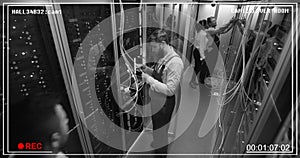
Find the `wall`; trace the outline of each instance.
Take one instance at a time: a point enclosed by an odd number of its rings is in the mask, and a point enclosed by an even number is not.
[[[207,17],[214,16],[215,14],[216,7],[213,7],[209,4],[202,4],[200,5],[199,6],[198,18],[197,21],[198,21],[202,19],[206,19]]]

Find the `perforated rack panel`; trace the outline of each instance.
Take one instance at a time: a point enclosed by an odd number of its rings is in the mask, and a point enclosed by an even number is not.
[[[9,24],[9,76],[10,80],[9,85],[10,94],[12,94],[14,99],[11,100],[12,102],[21,100],[32,94],[40,92],[53,91],[59,89],[59,85],[55,85],[50,81],[57,78],[53,65],[51,58],[55,58],[55,54],[53,42],[46,46],[45,42],[50,39],[44,39],[49,37],[50,31],[49,24],[47,24],[47,17],[40,15],[10,15]],[[46,23],[43,26],[42,23]]]
[[[78,84],[78,87],[81,98],[85,120],[87,124],[93,150],[93,153],[120,153],[124,152],[108,146],[112,139],[117,139],[122,140],[120,128],[115,128],[121,125],[121,120],[126,120],[123,128],[130,129],[131,124],[135,124],[132,117],[127,118],[127,115],[120,116],[120,109],[113,94],[113,89],[116,89],[116,82],[111,78],[114,72],[115,60],[113,44],[113,27],[119,28],[117,26],[113,26],[111,20],[111,5],[107,4],[89,5],[71,5],[61,5],[63,19],[65,27],[71,55],[73,62],[79,62],[80,68],[76,67],[76,76]],[[138,45],[139,45],[139,32],[135,30],[135,31],[130,28],[136,28],[138,24],[138,12],[130,12],[126,14],[125,23],[127,33],[124,34],[124,43],[125,49],[129,49]],[[97,103],[94,102],[94,98],[92,96],[94,90],[96,91]],[[92,69],[95,69],[95,74],[90,76],[88,72]],[[98,25],[102,22],[107,22],[105,28]],[[91,82],[95,82],[95,87],[91,87]],[[116,21],[120,20],[120,17],[116,17]],[[120,58],[120,50],[117,51]],[[132,143],[135,139],[128,141]],[[118,126],[116,126],[111,126],[112,123]],[[116,32],[118,37],[120,32]],[[117,8],[115,12],[119,12]],[[119,37],[115,40],[118,41]]]
[[[8,26],[8,36],[5,31],[5,38],[8,37],[8,51],[5,50],[4,55],[4,59],[8,59],[8,67],[7,68],[4,62],[4,69],[8,68],[8,76],[9,94],[8,98],[10,107],[15,105],[15,103],[22,102],[29,97],[37,93],[55,92],[60,93],[63,97],[62,103],[70,121],[69,124],[70,129],[76,125],[73,115],[72,110],[70,106],[65,87],[59,63],[57,56],[47,15],[29,14],[11,14],[12,9],[20,10],[25,9],[46,9],[45,7],[39,6],[15,6],[11,5],[9,7]],[[71,153],[82,153],[82,149],[79,140],[77,130],[69,134],[71,138],[66,148],[66,152]],[[14,116],[14,111],[9,111],[9,116],[18,119],[18,116]],[[7,77],[6,73],[4,77]]]

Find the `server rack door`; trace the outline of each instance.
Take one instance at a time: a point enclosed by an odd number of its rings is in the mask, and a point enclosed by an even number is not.
[[[61,42],[57,42],[56,47],[61,50],[60,53],[62,58],[61,65],[66,71],[65,79],[68,84],[70,89],[71,97],[74,101],[76,112],[82,122],[84,130],[82,139],[86,141],[87,152],[91,154],[124,154],[130,148],[132,144],[143,129],[143,119],[138,109],[127,111],[129,107],[133,106],[135,100],[129,100],[123,97],[119,89],[124,85],[130,86],[132,78],[126,66],[129,65],[134,68],[134,62],[142,62],[140,55],[140,50],[143,46],[139,43],[141,38],[139,16],[140,13],[138,5],[124,5],[124,29],[120,31],[120,5],[114,4],[62,4],[58,6],[62,11],[62,15],[53,17],[53,29],[56,36],[60,37]],[[120,49],[126,52],[126,60]],[[122,38],[123,44],[120,43],[120,38]]]
[[[72,129],[77,125],[76,119],[72,111],[69,100],[67,96],[67,92],[62,75],[55,48],[47,15],[45,14],[12,14],[12,10],[45,10],[45,6],[20,6],[10,5],[9,8],[5,5],[4,7],[8,14],[6,19],[7,32],[5,32],[6,37],[5,41],[7,44],[6,50],[3,56],[5,60],[4,65],[5,75],[7,86],[3,87],[7,98],[7,113],[6,118],[8,122],[8,143],[7,150],[11,152],[17,151],[17,145],[12,140],[18,137],[10,130],[13,122],[19,119],[24,119],[16,115],[14,110],[22,107],[14,107],[17,105],[22,105],[23,101],[38,93],[47,93],[51,92],[60,94],[62,97],[62,103],[63,107],[66,112],[69,119],[69,128]],[[69,132],[69,138],[64,152],[70,154],[77,154],[83,153],[77,129]]]
[[[245,23],[254,22],[247,32],[252,32],[246,39],[244,48],[246,56],[246,60],[243,79],[241,76],[241,71],[235,74],[235,79],[245,81],[241,86],[242,87],[233,103],[235,105],[230,114],[223,114],[230,122],[226,130],[224,143],[220,145],[220,152],[241,153],[247,152],[246,147],[250,144],[262,144],[270,143],[274,140],[276,133],[288,115],[288,112],[292,110],[291,97],[291,58],[293,51],[292,41],[295,33],[292,28],[291,23],[292,19],[290,13],[277,14],[267,13],[256,13],[255,17],[248,13]],[[243,68],[242,62],[237,63],[236,68]],[[284,7],[275,6],[276,10]],[[264,6],[259,9],[266,9]],[[243,7],[249,7],[246,5]]]

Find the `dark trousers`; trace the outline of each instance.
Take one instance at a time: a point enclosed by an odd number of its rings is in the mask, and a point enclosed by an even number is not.
[[[195,82],[195,77],[199,75],[199,82],[203,84],[204,84],[204,80],[205,78],[210,76],[209,68],[208,67],[205,60],[200,60],[200,53],[198,49],[196,47],[193,52],[195,62],[194,73],[193,73],[191,81],[194,82]],[[200,71],[200,75],[199,73]]]
[[[199,60],[201,56],[200,57],[200,53],[198,49],[194,47],[193,53],[195,64],[194,71],[197,76],[200,70],[201,64],[200,65],[200,60]]]
[[[155,153],[158,154],[167,154],[168,152],[168,131],[172,115],[175,105],[175,94],[174,96],[168,97],[167,96],[166,102],[163,106],[159,111],[156,108],[158,108],[154,105],[151,106],[151,110],[154,111],[158,111],[158,112],[153,115],[152,114],[153,132],[153,144],[156,145],[161,148],[155,150]]]

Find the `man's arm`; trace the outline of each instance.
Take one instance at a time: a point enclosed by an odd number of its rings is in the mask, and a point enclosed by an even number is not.
[[[221,27],[217,29],[211,30],[207,30],[207,34],[208,33],[211,35],[215,35],[227,33],[233,26],[233,22],[234,23],[239,19],[231,19],[228,23]]]
[[[237,21],[237,25],[240,32],[242,35],[244,32],[244,27],[243,27],[241,22],[239,21]]]
[[[141,70],[149,75],[152,75],[153,71],[153,69],[145,65],[141,64],[137,64],[137,67],[141,69]]]
[[[174,63],[170,64],[166,74],[167,78],[167,79],[166,83],[159,82],[159,81],[153,78],[153,77],[146,74],[143,74],[143,77],[150,86],[152,91],[158,92],[164,94],[168,96],[172,96],[174,95],[179,84],[180,83],[181,75],[183,69],[183,65],[182,61],[179,63]]]

